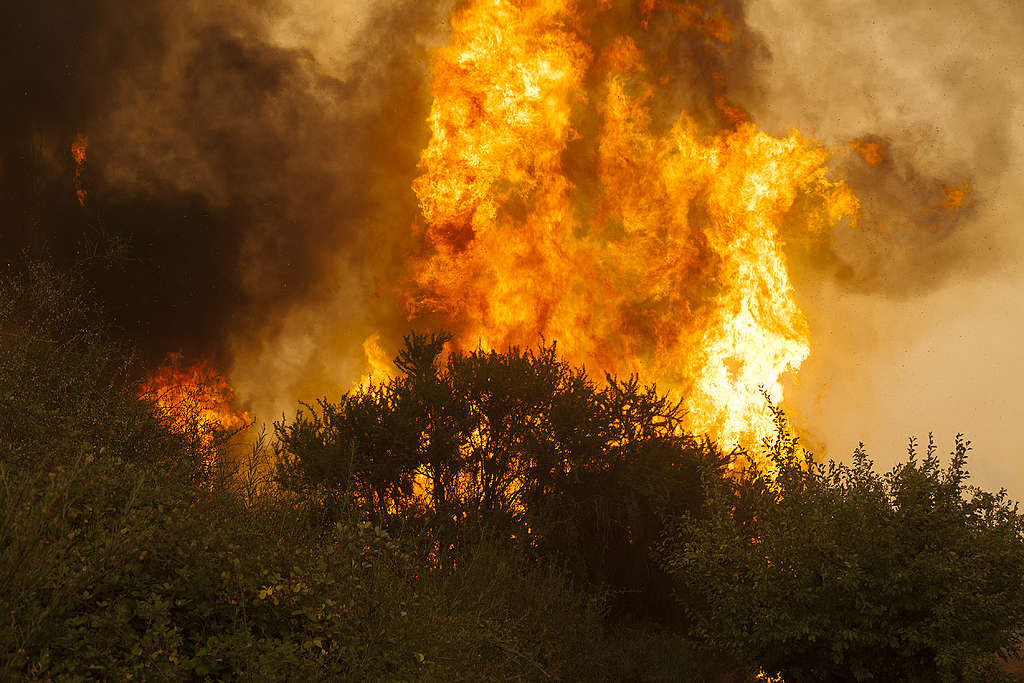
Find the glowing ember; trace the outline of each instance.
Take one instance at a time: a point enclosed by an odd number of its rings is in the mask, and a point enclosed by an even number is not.
[[[874,166],[878,166],[889,162],[889,152],[887,144],[883,140],[867,138],[861,138],[852,141],[847,144],[862,157],[867,164]]]
[[[151,374],[142,385],[139,396],[153,401],[169,418],[171,428],[182,433],[196,433],[204,447],[213,449],[214,445],[214,434],[219,431],[236,432],[248,426],[252,422],[248,414],[234,407],[234,392],[228,381],[214,369],[211,363],[203,361],[191,366],[185,365],[182,354],[170,354],[166,363]],[[207,462],[211,470],[216,463]]]
[[[685,111],[664,134],[654,132],[652,101],[660,80],[651,74],[651,58],[628,36],[603,41],[599,50],[584,38],[610,2],[584,13],[573,0],[477,0],[466,3],[452,18],[452,43],[437,54],[433,67],[432,138],[421,159],[423,174],[414,183],[432,252],[420,264],[408,302],[410,314],[441,314],[453,323],[462,348],[536,344],[540,336],[557,341],[567,358],[599,372],[638,373],[680,393],[690,413],[690,429],[711,434],[724,445],[750,444],[772,432],[772,421],[759,387],[779,402],[783,374],[797,369],[810,351],[806,320],[795,302],[779,235],[784,222],[815,235],[858,213],[859,202],[845,184],[826,177],[828,151],[795,131],[779,139],[756,129],[743,111],[718,94],[714,99],[726,127],[706,131]],[[670,12],[675,30],[695,31],[727,50],[733,35],[728,22],[705,3],[649,0],[640,21],[644,27],[652,11]],[[583,136],[574,126],[581,110],[599,122],[589,127],[595,152],[586,193],[578,191],[566,168],[567,148]]]
[[[945,185],[943,188],[944,199],[942,203],[942,208],[946,211],[956,211],[962,208],[967,200],[970,198],[971,190],[969,181],[965,181],[962,185]]]
[[[76,194],[80,205],[84,207],[87,194],[83,184],[82,175],[83,169],[87,159],[88,137],[80,133],[71,144],[71,154],[76,165],[74,175],[74,183]]]

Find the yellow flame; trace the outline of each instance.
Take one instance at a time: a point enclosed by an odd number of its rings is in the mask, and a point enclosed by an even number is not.
[[[731,124],[722,130],[702,131],[686,111],[665,134],[655,134],[651,102],[659,83],[649,75],[644,53],[628,35],[606,42],[596,54],[585,38],[590,23],[610,2],[584,13],[573,0],[471,0],[453,15],[451,44],[437,52],[433,67],[432,137],[421,158],[422,175],[414,182],[431,251],[420,264],[408,300],[410,314],[439,313],[453,321],[461,348],[535,344],[540,336],[557,341],[568,359],[598,372],[639,373],[679,393],[689,412],[689,428],[716,437],[725,446],[750,445],[772,432],[772,419],[759,388],[781,402],[783,374],[797,369],[810,352],[807,324],[794,299],[783,250],[782,226],[797,223],[809,234],[821,233],[843,218],[855,218],[860,204],[845,184],[826,177],[827,150],[794,131],[780,139],[757,129],[738,108],[716,95],[717,107]],[[677,24],[729,45],[732,29],[708,2],[647,1],[644,12],[672,9]],[[600,121],[587,143],[595,148],[586,193],[575,187],[565,166],[570,144],[582,139],[575,125],[581,110]]]
[[[370,369],[368,373],[361,378],[355,388],[367,388],[372,384],[380,383],[393,375],[393,367],[387,354],[381,346],[381,335],[378,330],[365,339],[362,346],[367,363]]]

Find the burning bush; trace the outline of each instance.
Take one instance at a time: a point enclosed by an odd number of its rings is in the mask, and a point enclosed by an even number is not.
[[[140,398],[153,404],[168,430],[189,442],[189,452],[195,453],[195,480],[206,486],[212,486],[225,450],[234,436],[252,424],[248,414],[236,408],[233,390],[229,382],[207,360],[188,366],[181,354],[170,354],[165,364],[151,373],[143,383],[140,390]]]
[[[451,353],[440,362],[447,335],[422,336],[413,334],[396,360],[399,377],[346,394],[337,404],[322,400],[292,421],[275,425],[285,457],[279,473],[286,488],[309,492],[335,507],[352,498],[374,519],[425,517],[436,559],[443,564],[483,528],[517,541],[522,549],[554,552],[588,581],[606,584],[648,601],[650,607],[665,604],[653,591],[662,576],[647,556],[666,519],[700,510],[702,472],[723,470],[726,459],[712,444],[681,432],[681,407],[633,378],[623,382],[610,377],[600,389],[584,373],[559,359],[554,345],[526,351]]]
[[[409,560],[413,538],[395,537],[348,514],[328,531],[314,522],[304,501],[268,494],[254,501],[229,487],[196,487],[193,463],[205,452],[150,401],[138,400],[138,386],[125,355],[106,338],[80,281],[37,263],[26,277],[0,278],[0,587],[0,680],[416,680],[525,680],[538,675],[561,677],[600,654],[600,604],[568,586],[558,567],[538,567],[504,549],[479,545],[462,555],[460,574],[430,574]],[[468,606],[451,609],[456,599]]]
[[[559,360],[553,346],[530,351],[451,353],[440,363],[447,335],[412,336],[395,362],[402,374],[382,384],[367,386],[276,426],[284,457],[279,474],[287,487],[303,492],[338,512],[354,502],[370,515],[396,527],[422,529],[427,561],[449,568],[481,538],[503,539],[528,556],[567,563],[584,585],[612,589],[611,615],[638,617],[690,633],[712,651],[728,653],[749,673],[781,672],[787,680],[925,680],[990,675],[994,654],[1017,645],[1016,630],[1024,620],[1024,520],[1002,492],[995,495],[967,487],[966,443],[959,440],[950,467],[942,469],[931,444],[923,461],[915,456],[883,477],[860,450],[850,465],[817,463],[789,434],[782,411],[776,411],[778,433],[749,471],[725,475],[727,458],[711,444],[681,432],[679,407],[634,379],[597,386],[581,371]]]
[[[593,382],[546,346],[526,351],[445,353],[446,335],[411,336],[397,359],[398,377],[320,404],[276,426],[285,494],[274,490],[255,498],[238,489],[195,486],[196,444],[143,400],[122,352],[108,345],[76,283],[40,265],[27,278],[0,282],[0,563],[0,675],[14,679],[69,678],[439,680],[578,678],[590,680],[729,680],[726,651],[750,679],[762,668],[788,680],[959,680],[990,676],[994,653],[1014,647],[1024,614],[1024,521],[1005,496],[967,487],[966,443],[959,440],[949,467],[941,467],[932,446],[882,477],[860,451],[850,466],[816,463],[783,430],[764,456],[772,469],[725,476],[727,459],[713,444],[680,431],[680,407],[638,380]]]
[[[89,289],[79,276],[58,271],[43,261],[29,261],[21,273],[0,275],[0,458],[5,463],[45,469],[49,463],[79,456],[112,457],[112,453],[129,460],[161,461],[167,466],[176,466],[182,453],[179,443],[167,436],[154,412],[137,400],[135,374],[130,352],[111,341],[103,316]]]

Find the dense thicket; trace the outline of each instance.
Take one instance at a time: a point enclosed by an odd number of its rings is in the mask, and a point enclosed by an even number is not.
[[[273,449],[253,453],[276,461],[277,484],[261,487],[231,467],[231,435],[170,419],[139,394],[130,355],[111,345],[79,283],[36,264],[23,276],[0,283],[0,678],[18,680],[294,680],[753,680],[761,669],[788,680],[994,680],[996,654],[1014,649],[1024,617],[1024,521],[1005,496],[968,487],[965,441],[943,467],[931,446],[882,476],[860,450],[849,465],[817,462],[789,436],[780,412],[778,438],[765,446],[766,469],[725,476],[723,455],[713,444],[682,432],[679,407],[636,379],[595,381],[560,360],[554,348],[444,354],[445,335],[411,336],[396,361],[396,378],[309,407],[276,425]],[[222,464],[212,472],[205,466],[214,451]]]
[[[707,669],[679,637],[641,626],[615,632],[604,628],[604,600],[597,592],[571,586],[559,565],[538,563],[487,536],[462,545],[447,571],[423,560],[418,527],[384,529],[357,505],[332,507],[330,524],[324,524],[323,501],[248,487],[223,466],[212,483],[204,464],[213,449],[230,450],[224,434],[179,430],[150,403],[139,401],[131,359],[109,342],[80,283],[37,264],[27,276],[0,281],[0,581],[0,678],[7,680],[509,680],[666,678],[664,672]]]
[[[396,360],[398,377],[345,394],[337,404],[322,400],[292,421],[276,424],[277,439],[285,456],[280,469],[281,480],[290,488],[334,506],[354,501],[383,524],[419,522],[439,566],[449,566],[451,554],[485,534],[508,542],[517,552],[566,564],[580,581],[611,589],[620,612],[643,616],[678,617],[678,611],[664,611],[667,579],[650,555],[667,521],[702,514],[702,478],[720,477],[727,460],[711,443],[682,432],[680,407],[634,378],[623,382],[609,377],[600,389],[583,372],[559,360],[554,345],[524,351],[453,353],[441,358],[447,335],[411,335]]]
[[[999,679],[999,657],[1020,646],[1024,609],[1024,519],[1004,491],[994,494],[968,486],[967,459],[970,444],[958,435],[948,465],[943,468],[930,436],[923,458],[912,439],[907,459],[885,474],[878,473],[861,446],[848,464],[816,462],[788,433],[783,413],[776,411],[778,435],[765,451],[766,463],[739,478],[708,480],[707,513],[702,519],[685,519],[662,541],[663,564],[677,581],[677,597],[693,618],[692,630],[699,639],[718,646],[749,666],[782,673],[786,681],[989,681]]]

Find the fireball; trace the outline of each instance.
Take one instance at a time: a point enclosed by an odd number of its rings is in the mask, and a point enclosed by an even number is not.
[[[714,116],[683,109],[665,126],[654,102],[667,77],[660,35],[666,31],[678,40],[699,40],[725,55],[736,38],[730,22],[713,3],[648,0],[632,13],[607,0],[594,5],[567,0],[473,0],[453,15],[451,43],[434,56],[430,141],[421,158],[422,173],[415,182],[428,250],[417,266],[405,301],[411,316],[442,316],[456,332],[457,347],[532,345],[541,338],[557,340],[567,359],[590,369],[652,379],[684,400],[691,431],[708,434],[725,447],[755,445],[774,431],[768,403],[782,401],[784,376],[797,370],[810,352],[807,322],[795,300],[784,251],[783,226],[801,225],[802,237],[821,235],[843,220],[855,224],[860,204],[849,187],[826,172],[831,151],[795,130],[779,138],[758,129],[741,108],[728,100],[720,73],[712,77]]]

